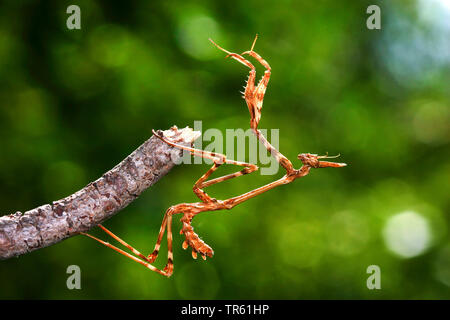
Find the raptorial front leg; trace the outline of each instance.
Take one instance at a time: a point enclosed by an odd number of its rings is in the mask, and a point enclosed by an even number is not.
[[[263,76],[256,87],[255,89],[253,84],[251,88],[247,88],[245,96],[245,99],[249,108],[252,109],[251,114],[252,115],[250,125],[252,129],[256,130],[259,124],[261,117],[261,112],[263,105],[264,96],[270,79],[271,73],[271,68],[268,62],[261,57],[260,55],[253,51],[258,36],[257,34],[250,50],[242,53],[240,56],[249,55],[257,60],[266,70]]]
[[[262,58],[259,54],[253,51],[257,39],[256,35],[250,50],[243,53],[241,55],[229,52],[216,44],[211,40],[210,41],[217,47],[239,62],[247,66],[251,69],[246,87],[245,86],[244,98],[247,104],[250,114],[250,127],[259,140],[277,161],[288,173],[292,173],[294,170],[292,163],[274,147],[268,141],[258,129],[258,127],[261,117],[261,113],[264,97],[271,75],[271,68],[268,62]],[[257,60],[266,70],[263,76],[255,88],[255,67],[242,56],[244,55],[249,55]]]
[[[249,73],[248,79],[246,83],[245,89],[243,93],[243,97],[246,101],[249,111],[251,119],[250,122],[251,127],[257,126],[260,118],[260,112],[258,112],[257,106],[253,103],[254,99],[255,92],[255,88],[256,70],[253,64],[243,57],[243,56],[236,53],[232,53],[216,44],[213,40],[209,39],[217,48],[226,53],[228,53],[226,57],[230,57],[243,64],[251,69]],[[256,38],[252,45],[252,49],[255,43]]]

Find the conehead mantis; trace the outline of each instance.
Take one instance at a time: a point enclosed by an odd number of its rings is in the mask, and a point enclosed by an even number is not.
[[[229,210],[241,203],[279,186],[288,184],[299,178],[306,176],[312,169],[333,167],[338,168],[346,166],[346,164],[326,161],[321,160],[335,157],[324,156],[308,153],[298,154],[298,158],[303,164],[298,170],[294,168],[290,160],[273,147],[258,128],[261,117],[264,96],[271,74],[271,67],[260,55],[253,50],[257,39],[256,35],[250,50],[239,54],[230,52],[218,45],[210,39],[212,44],[232,58],[250,69],[247,83],[243,96],[249,109],[251,129],[260,142],[285,170],[286,174],[282,178],[238,196],[223,200],[219,200],[211,197],[204,191],[206,187],[257,171],[259,167],[254,164],[227,159],[225,155],[193,148],[181,145],[164,137],[160,131],[153,131],[154,135],[171,146],[188,151],[193,155],[212,160],[214,165],[194,183],[193,191],[201,202],[189,203],[183,203],[172,206],[165,213],[153,252],[147,256],[144,255],[100,224],[101,229],[131,251],[131,254],[119,248],[89,234],[81,233],[139,263],[151,270],[168,277],[173,274],[173,250],[172,217],[177,214],[181,214],[182,228],[180,232],[186,238],[181,246],[185,249],[191,247],[194,260],[199,253],[202,258],[212,257],[214,253],[211,247],[204,242],[193,230],[192,221],[197,214],[210,211]],[[166,230],[167,230],[168,260],[166,266],[161,270],[151,264],[156,260]],[[207,179],[223,164],[235,165],[242,167],[240,171],[209,180]],[[252,57],[266,69],[260,81],[255,85],[256,71],[254,65],[243,57],[246,55]]]

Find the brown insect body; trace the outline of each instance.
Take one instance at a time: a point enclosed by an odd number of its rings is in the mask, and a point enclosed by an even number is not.
[[[204,258],[213,256],[214,252],[195,232],[191,224],[194,217],[201,212],[224,210],[228,210],[245,201],[281,185],[289,184],[296,179],[307,175],[311,168],[342,167],[347,165],[343,163],[337,163],[319,160],[330,157],[307,153],[297,155],[303,164],[300,169],[294,169],[292,163],[275,148],[271,145],[258,128],[259,120],[260,122],[264,95],[271,75],[271,69],[269,65],[260,55],[253,51],[257,36],[250,50],[240,54],[232,53],[222,48],[209,39],[217,48],[227,53],[226,57],[230,57],[251,69],[243,96],[247,104],[250,114],[250,127],[261,143],[286,171],[286,175],[277,180],[241,195],[224,200],[218,200],[209,196],[203,189],[214,184],[254,172],[258,170],[257,165],[227,159],[225,155],[206,151],[184,146],[168,140],[158,132],[153,131],[154,135],[171,146],[189,151],[193,155],[213,160],[214,164],[194,185],[193,190],[201,202],[177,204],[169,208],[165,213],[154,250],[151,255],[145,256],[101,225],[98,226],[131,251],[134,256],[120,249],[89,234],[86,235],[156,272],[169,277],[173,271],[172,228],[172,216],[176,214],[182,214],[182,227],[180,234],[184,234],[185,240],[181,246],[185,249],[191,246],[193,259],[199,254]],[[151,264],[157,258],[162,240],[167,228],[168,262],[163,270],[159,270]],[[210,175],[223,164],[230,164],[245,167],[237,172],[209,180]],[[242,55],[248,55],[256,59],[266,70],[262,78],[255,87],[256,70],[252,63],[245,59]]]

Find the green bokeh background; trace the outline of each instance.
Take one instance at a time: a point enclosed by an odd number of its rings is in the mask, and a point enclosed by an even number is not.
[[[168,280],[81,235],[17,258],[0,262],[0,298],[7,299],[345,299],[450,299],[449,193],[450,169],[449,91],[450,31],[450,6],[446,0],[389,1],[227,1],[206,4],[202,1],[2,1],[0,8],[0,209],[2,214],[24,211],[72,194],[117,164],[150,136],[152,128],[193,126],[195,120],[201,120],[205,129],[248,128],[248,111],[239,93],[248,73],[247,68],[227,58],[207,41],[209,37],[233,52],[248,51],[255,34],[261,35],[254,49],[270,62],[273,71],[266,97],[260,127],[280,129],[280,150],[299,167],[298,152],[341,154],[339,161],[348,162],[348,168],[313,170],[309,176],[250,200],[228,212],[203,213],[194,219],[194,228],[215,251],[213,259],[195,260],[181,248],[182,236],[175,235],[175,274]],[[172,204],[197,201],[191,190],[194,181],[209,168],[205,165],[180,165],[105,225],[145,253],[152,251],[164,210]],[[221,199],[250,190],[283,175],[281,169],[276,176],[250,175],[209,188],[209,194]],[[367,7],[372,4],[381,6],[382,30],[366,29]],[[79,265],[82,272],[82,290],[66,289],[67,266]],[[68,30],[66,8],[72,4],[80,5],[82,30]],[[368,265],[378,265],[381,270],[381,290],[369,290],[366,285]],[[157,266],[165,265],[164,253]],[[175,231],[181,226],[175,218]]]

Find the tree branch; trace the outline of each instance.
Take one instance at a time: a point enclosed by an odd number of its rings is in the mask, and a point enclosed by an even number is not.
[[[175,149],[154,136],[153,136],[120,163],[97,180],[79,191],[65,198],[22,213],[20,212],[0,217],[0,260],[11,258],[42,248],[52,245],[70,237],[89,230],[112,216],[132,202],[145,190],[170,171],[174,164],[182,156],[182,150]],[[171,140],[184,145],[191,146],[194,140],[200,136],[200,132],[188,128],[180,129],[174,127],[169,130],[163,131],[163,135]]]

